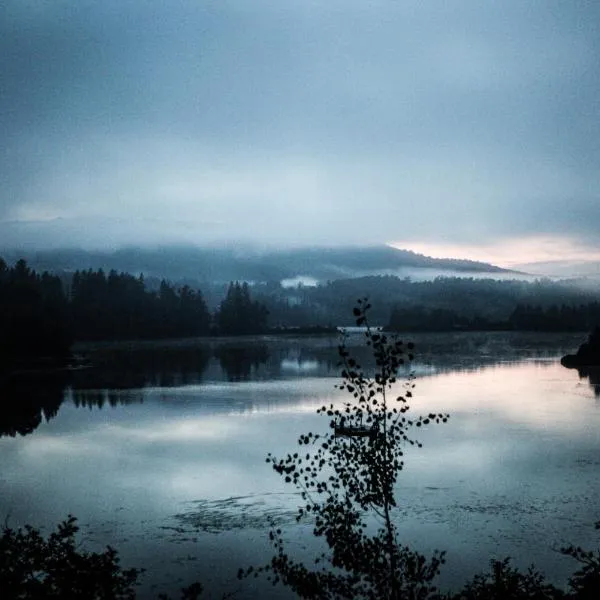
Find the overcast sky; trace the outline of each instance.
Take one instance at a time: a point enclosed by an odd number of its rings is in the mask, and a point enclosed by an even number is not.
[[[583,256],[600,255],[600,3],[590,0],[483,0],[429,1],[145,0],[4,0],[0,9],[0,231],[9,241],[24,245],[116,245],[141,242],[247,243],[292,245],[396,243],[430,253],[478,258],[484,252],[501,255],[504,263],[563,257],[568,250]]]

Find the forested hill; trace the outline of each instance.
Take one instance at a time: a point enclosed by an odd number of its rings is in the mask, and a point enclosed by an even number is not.
[[[428,330],[437,326],[440,330],[457,329],[514,329],[586,330],[597,313],[597,308],[582,309],[576,319],[572,312],[561,310],[562,307],[588,307],[600,301],[598,289],[586,288],[573,281],[555,282],[546,278],[533,281],[488,279],[472,277],[439,277],[429,281],[413,281],[390,276],[373,276],[360,278],[335,280],[315,287],[284,288],[279,285],[258,285],[253,288],[254,296],[268,308],[270,325],[305,326],[311,324],[352,325],[350,315],[357,298],[367,296],[372,304],[371,319],[374,324],[386,325],[393,321],[394,328]],[[536,312],[538,308],[549,313],[550,317],[546,321]],[[565,316],[564,322],[556,314]],[[530,320],[522,315],[531,315]]]
[[[230,281],[271,282],[301,277],[321,282],[337,279],[387,274],[403,277],[413,276],[420,271],[420,275],[431,278],[438,274],[509,274],[511,272],[486,263],[454,259],[435,259],[409,251],[384,246],[376,247],[316,248],[257,252],[253,249],[213,248],[190,247],[168,247],[151,249],[125,248],[109,252],[90,251],[70,249],[19,253],[8,251],[3,254],[11,263],[24,257],[30,266],[39,271],[67,272],[101,268],[106,272],[113,270],[135,274],[144,273],[146,277],[167,278],[172,281],[184,281],[192,285],[202,285],[206,283],[225,283]]]
[[[143,274],[88,269],[57,275],[33,270],[22,258],[11,267],[0,259],[0,324],[5,335],[0,342],[0,354],[6,358],[34,353],[39,355],[64,354],[71,340],[104,340],[253,334],[300,328],[307,330],[352,325],[350,315],[357,298],[368,296],[372,305],[372,323],[402,330],[458,330],[481,329],[586,330],[600,322],[600,295],[597,290],[582,287],[570,282],[507,280],[473,277],[440,277],[420,282],[388,275],[338,279],[314,286],[284,285],[279,281],[249,284],[245,282],[205,283],[200,287],[165,280],[151,281]]]

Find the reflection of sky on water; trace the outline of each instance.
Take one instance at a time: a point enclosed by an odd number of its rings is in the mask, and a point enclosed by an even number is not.
[[[294,448],[299,433],[322,429],[328,422],[313,413],[320,404],[344,400],[331,377],[297,377],[234,382],[213,381],[177,387],[151,387],[135,390],[112,390],[112,395],[129,400],[100,410],[79,408],[74,403],[76,390],[70,390],[57,416],[26,437],[0,438],[1,484],[0,509],[14,523],[53,523],[71,512],[80,518],[86,539],[93,544],[115,543],[129,562],[158,569],[146,580],[173,582],[177,576],[198,576],[214,586],[231,579],[238,566],[268,558],[261,512],[279,517],[297,546],[312,544],[308,528],[289,520],[296,496],[264,462],[268,451],[280,456]],[[590,387],[576,373],[547,358],[454,371],[425,367],[418,378],[413,405],[416,412],[442,411],[451,413],[451,422],[418,432],[425,448],[407,450],[406,467],[399,480],[400,506],[397,513],[404,539],[422,549],[444,548],[450,551],[443,581],[459,582],[486,565],[487,557],[510,554],[525,565],[534,561],[559,580],[572,566],[551,549],[567,540],[590,546],[594,540],[593,524],[600,501],[600,407]],[[200,553],[203,560],[191,560]]]
[[[281,362],[281,370],[284,372],[292,372],[305,373],[317,371],[319,367],[319,362],[316,360],[285,359],[284,359]]]

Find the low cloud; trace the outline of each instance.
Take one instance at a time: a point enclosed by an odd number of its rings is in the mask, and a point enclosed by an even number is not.
[[[28,232],[38,227],[37,244],[52,243],[52,236],[80,243],[77,229],[102,229],[102,235],[86,237],[118,244],[156,240],[294,245],[393,242],[482,246],[525,237],[572,239],[596,249],[600,228],[598,96],[600,92],[597,29],[600,10],[595,5],[464,2],[439,7],[417,2],[396,3],[328,2],[174,2],[164,7],[139,1],[37,3],[9,0],[0,27],[0,71],[4,88],[0,98],[0,125],[6,133],[0,160],[0,218],[16,243],[28,244]]]

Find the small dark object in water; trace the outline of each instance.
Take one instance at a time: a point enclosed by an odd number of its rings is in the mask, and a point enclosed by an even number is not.
[[[600,327],[596,326],[593,331],[589,334],[587,341],[580,346],[576,354],[571,354],[563,356],[560,363],[567,368],[574,368],[584,366],[600,366]]]
[[[366,426],[357,426],[335,425],[334,430],[336,436],[347,437],[368,437],[372,439],[376,436],[378,432],[378,428],[375,426],[368,427]]]

